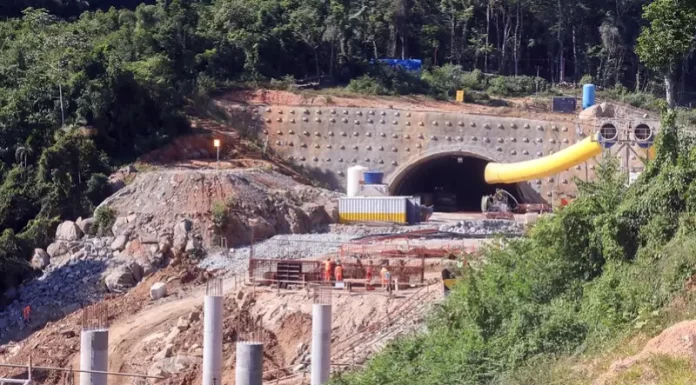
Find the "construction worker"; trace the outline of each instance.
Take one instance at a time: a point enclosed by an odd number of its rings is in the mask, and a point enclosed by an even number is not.
[[[339,260],[335,269],[335,278],[337,282],[342,282],[343,280],[343,268]]]
[[[366,287],[369,288],[373,278],[373,264],[371,260],[370,259],[368,266],[366,270]]]
[[[23,318],[26,324],[29,324],[31,321],[31,309],[30,305],[28,305],[23,308]]]
[[[331,258],[327,258],[327,259],[324,263],[324,279],[326,282],[330,282],[332,277],[332,267],[333,263]]]
[[[383,266],[380,272],[382,285],[383,289],[387,282],[387,276],[388,270],[385,264]]]
[[[391,273],[387,270],[385,273],[385,277],[387,284],[387,290],[390,295],[391,295],[392,290],[391,277]]]

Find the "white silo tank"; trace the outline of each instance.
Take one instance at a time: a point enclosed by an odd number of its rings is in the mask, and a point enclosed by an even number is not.
[[[348,197],[352,197],[357,196],[360,192],[361,186],[364,182],[364,172],[368,170],[367,168],[359,165],[348,167],[347,174],[347,183],[346,194]]]

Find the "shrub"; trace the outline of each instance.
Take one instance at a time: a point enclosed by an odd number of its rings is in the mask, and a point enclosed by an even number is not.
[[[116,219],[114,211],[110,207],[106,206],[102,206],[94,212],[94,216],[96,232],[99,236],[106,236],[111,234],[111,229]]]
[[[496,76],[489,81],[488,93],[501,96],[521,96],[534,94],[538,91],[542,91],[546,90],[548,86],[545,79],[527,76]]]
[[[108,177],[101,173],[94,173],[87,182],[86,195],[92,205],[96,206],[109,196],[111,192],[111,189],[108,183]]]
[[[360,77],[352,80],[351,80],[347,87],[348,91],[366,95],[382,95],[387,94],[386,88],[382,85],[380,81],[368,75],[364,75]]]
[[[273,89],[290,91],[294,91],[297,89],[296,80],[293,75],[286,75],[280,79],[271,79],[269,84],[269,88]]]
[[[592,75],[586,74],[582,76],[582,78],[580,79],[580,83],[581,85],[588,84],[595,84],[595,80]]]
[[[224,228],[227,223],[228,219],[228,205],[219,201],[213,203],[211,210],[211,218],[215,226],[216,230],[220,231]]]
[[[421,79],[428,85],[430,94],[436,98],[447,99],[455,95],[455,92],[463,88],[463,84],[462,80],[464,75],[462,68],[458,65],[446,64],[446,65],[434,68],[432,70],[424,72]]]
[[[482,91],[486,90],[488,88],[488,84],[484,74],[479,69],[475,69],[470,72],[463,75],[461,81],[464,88]]]

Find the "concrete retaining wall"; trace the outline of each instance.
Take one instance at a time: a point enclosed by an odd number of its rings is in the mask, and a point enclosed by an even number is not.
[[[236,107],[225,106],[227,117],[235,127],[243,127],[249,134],[258,136],[268,149],[291,163],[300,166],[335,189],[345,190],[345,171],[355,163],[385,173],[386,183],[397,183],[407,170],[414,165],[437,156],[457,154],[476,157],[497,162],[517,162],[546,156],[561,150],[594,133],[602,123],[599,119],[582,120],[571,114],[566,120],[551,121],[446,112],[438,112],[335,107],[260,106]],[[543,180],[536,180],[519,184],[526,201],[548,202],[565,197],[574,198],[577,189],[572,179],[576,177],[586,181],[594,176],[596,158]],[[631,120],[611,121],[618,125],[645,123],[656,128],[657,121],[637,117]],[[640,168],[644,164],[633,155],[629,167]],[[645,155],[645,150],[634,146],[638,155]]]

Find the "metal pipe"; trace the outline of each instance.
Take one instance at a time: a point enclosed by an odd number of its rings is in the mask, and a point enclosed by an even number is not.
[[[313,304],[312,334],[311,367],[311,385],[322,385],[328,382],[330,374],[331,352],[331,316],[332,310],[331,305],[327,304]]]
[[[93,370],[104,372],[108,372],[108,330],[103,329],[99,330],[82,330],[81,335],[80,369]],[[107,385],[107,376],[103,374],[80,372],[80,385]]]
[[[256,342],[237,342],[236,348],[235,385],[262,385],[263,375],[263,344]]]
[[[4,383],[11,384],[29,384],[30,382],[29,380],[9,379],[0,378],[0,384],[6,384]]]
[[[164,377],[147,375],[143,374],[128,373],[114,372],[91,370],[76,369],[68,368],[53,367],[33,366],[32,364],[32,370],[38,370],[57,371],[68,372],[87,373],[100,374],[130,377],[152,378],[157,379],[164,379]],[[0,367],[19,368],[28,368],[28,365],[12,364],[6,364],[0,363]]]
[[[204,340],[203,345],[204,349],[203,354],[203,385],[220,385],[221,381],[222,356],[223,352],[222,346],[223,308],[223,298],[219,296],[205,295],[204,306]]]

